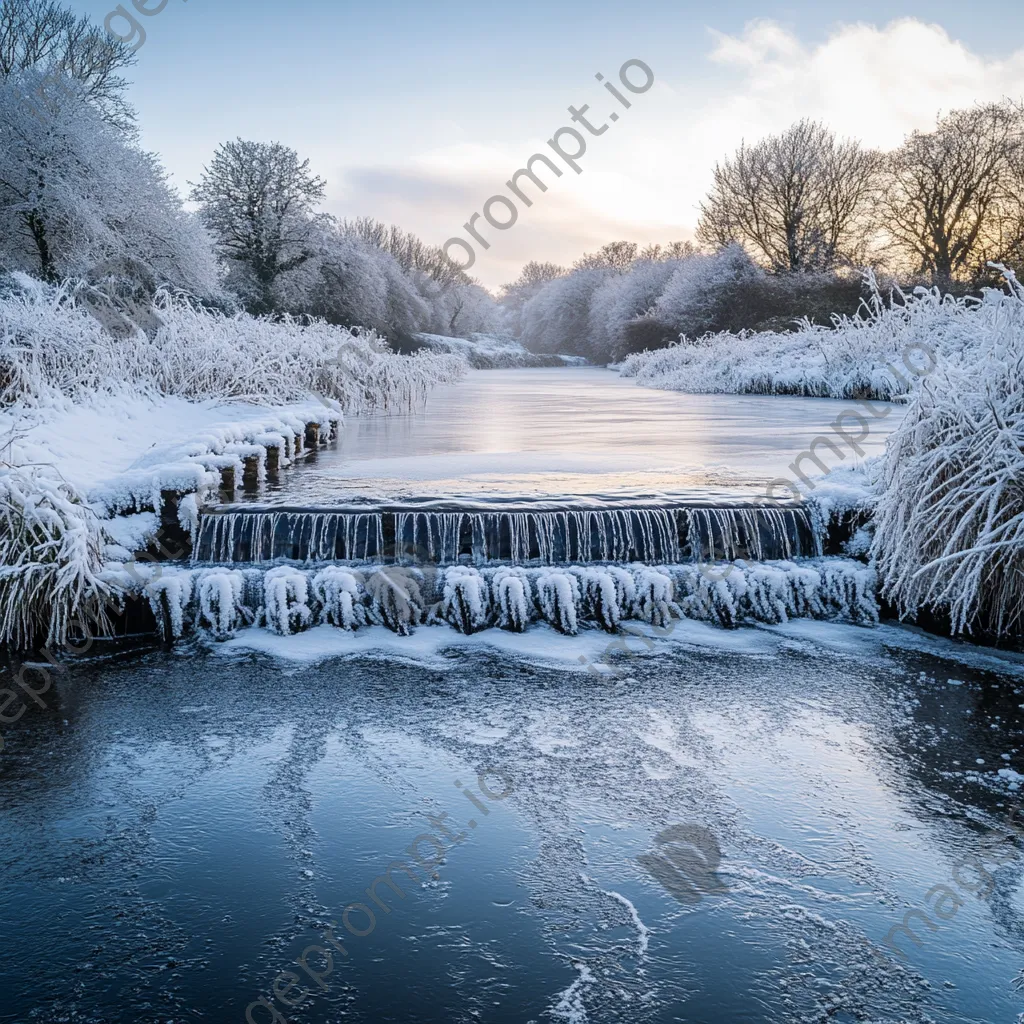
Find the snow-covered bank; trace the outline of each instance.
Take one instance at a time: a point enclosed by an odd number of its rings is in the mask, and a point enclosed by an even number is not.
[[[983,301],[944,296],[937,290],[918,289],[914,294],[899,296],[896,304],[888,306],[876,292],[873,303],[855,316],[836,316],[829,327],[804,321],[794,332],[723,333],[683,339],[672,347],[630,355],[621,363],[620,372],[643,386],[696,393],[779,394],[844,399],[899,400],[912,393],[920,379],[939,365],[960,365],[970,361],[978,350],[980,340],[1005,314],[1005,305],[1013,297],[990,290]]]
[[[155,537],[162,511],[161,492],[175,493],[180,528],[193,529],[199,505],[225,484],[239,486],[246,474],[261,482],[270,459],[276,467],[286,466],[304,445],[322,443],[336,428],[344,411],[408,408],[437,384],[458,379],[467,369],[461,357],[428,353],[411,357],[397,355],[373,334],[348,331],[322,323],[223,315],[164,292],[157,296],[152,337],[137,330],[132,338],[115,338],[64,288],[51,288],[21,278],[19,289],[0,298],[0,528],[0,644],[63,643],[77,615],[104,625],[126,596],[123,586],[103,569],[106,557],[122,561]]]

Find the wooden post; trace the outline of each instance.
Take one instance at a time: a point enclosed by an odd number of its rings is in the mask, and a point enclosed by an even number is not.
[[[305,425],[305,442],[310,448],[314,448],[318,447],[320,438],[320,427],[318,423],[310,422]]]
[[[258,489],[259,483],[259,458],[256,454],[243,457],[243,487],[247,490],[254,490]]]

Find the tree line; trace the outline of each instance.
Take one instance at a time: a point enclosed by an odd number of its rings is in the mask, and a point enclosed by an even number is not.
[[[135,296],[163,286],[182,291],[207,304],[259,314],[313,316],[338,324],[373,328],[395,340],[423,330],[450,335],[499,330],[503,314],[491,295],[445,258],[441,250],[396,227],[365,218],[342,221],[320,211],[326,184],[295,151],[280,143],[235,139],[219,146],[188,194],[198,211],[189,213],[156,156],[140,148],[134,111],[124,98],[124,71],[136,61],[133,50],[53,0],[1,0],[0,5],[0,271],[24,273],[47,282]],[[6,287],[19,287],[8,275]]]
[[[553,264],[529,263],[519,278],[502,289],[501,299],[524,343],[538,351],[572,351],[602,362],[688,336],[720,331],[787,329],[801,316],[825,323],[833,313],[854,313],[863,296],[862,269],[870,268],[881,281],[908,287],[923,283],[960,295],[997,282],[991,263],[1024,266],[1024,105],[1009,100],[953,111],[937,120],[934,130],[913,132],[892,153],[873,150],[854,140],[841,140],[823,124],[804,119],[783,132],[740,147],[733,156],[715,165],[711,190],[702,203],[695,241],[643,248],[621,240],[580,258],[570,270]]]

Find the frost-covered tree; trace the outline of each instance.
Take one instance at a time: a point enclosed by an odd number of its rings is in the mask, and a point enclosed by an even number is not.
[[[881,156],[852,140],[840,141],[825,125],[804,119],[779,135],[769,136],[752,145],[742,144],[734,156],[715,166],[713,188],[702,206],[697,238],[714,249],[738,241],[774,271],[828,270],[848,261],[861,262],[873,226],[868,215],[879,185]]]
[[[23,82],[25,101],[31,106],[36,106],[35,91],[41,88],[45,96],[66,77],[76,82],[87,99],[94,103],[109,123],[127,129],[133,124],[134,115],[122,95],[126,83],[119,73],[136,61],[133,50],[124,43],[113,38],[84,15],[79,15],[51,0],[1,0],[0,5],[0,80],[5,82],[30,70],[42,73],[42,78]]]
[[[947,288],[952,280],[985,277],[986,261],[1011,259],[1024,253],[1024,108],[1008,102],[952,112],[940,120],[932,132],[913,132],[888,159],[882,206],[883,224],[897,252],[915,271],[925,272],[939,285]]]
[[[586,253],[575,262],[574,269],[579,270],[608,270],[618,272],[627,271],[637,258],[639,246],[635,243],[621,240],[608,243],[593,253]]]
[[[696,253],[674,265],[672,276],[667,282],[652,312],[655,318],[671,328],[673,333],[696,337],[712,330],[718,329],[722,304],[734,301],[738,291],[762,273],[748,254],[737,242],[712,253]]]
[[[368,216],[343,220],[340,224],[340,229],[343,233],[355,236],[393,257],[404,272],[410,274],[416,270],[442,285],[469,283],[470,279],[457,265],[446,256],[440,247],[428,245],[417,236],[395,225],[387,225]]]
[[[658,243],[647,244],[640,252],[638,258],[642,260],[680,260],[694,254],[697,250],[691,241],[675,241],[662,245]]]
[[[311,172],[308,160],[300,160],[295,151],[281,144],[247,141],[240,138],[220,145],[198,184],[192,184],[191,200],[199,204],[201,219],[214,234],[216,247],[229,270],[229,279],[244,297],[253,312],[266,312],[274,309],[274,284],[281,275],[297,268],[316,254],[319,231],[313,212],[324,196],[325,182]]]
[[[562,352],[590,356],[594,355],[590,341],[590,306],[593,294],[612,272],[606,269],[585,269],[574,271],[549,283],[525,304],[522,313],[522,341],[525,346],[534,352]]]
[[[6,270],[20,270],[49,281],[88,275],[98,264],[128,256],[145,266],[156,281],[206,297],[218,289],[216,265],[207,235],[194,216],[186,213],[155,156],[140,149],[104,117],[80,86],[71,79],[63,79],[61,87],[44,89],[45,99],[31,108],[22,100],[26,90],[35,92],[44,75],[31,69],[0,82],[0,260]]]
[[[522,334],[521,314],[524,304],[550,282],[566,274],[566,270],[559,265],[549,262],[529,261],[524,267],[516,280],[502,286],[499,293],[499,301],[508,314],[509,327],[516,337]]]
[[[592,296],[589,314],[590,329],[589,342],[592,356],[599,361],[618,360],[632,349],[627,332],[628,325],[653,311],[668,281],[676,270],[677,261],[638,260],[626,274],[610,274]]]
[[[318,220],[318,233],[311,243],[315,248],[314,255],[294,270],[281,275],[275,288],[274,301],[279,308],[324,318],[331,324],[371,328],[392,340],[425,329],[430,319],[430,309],[413,282],[393,257],[358,237],[345,232],[330,217]]]

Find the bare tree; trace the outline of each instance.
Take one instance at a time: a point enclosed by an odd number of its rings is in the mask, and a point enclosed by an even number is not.
[[[279,275],[299,267],[315,253],[318,233],[313,211],[324,195],[325,182],[310,171],[308,159],[301,162],[295,151],[279,143],[252,142],[240,139],[220,145],[198,184],[192,184],[191,199],[199,204],[201,218],[214,234],[217,251],[232,269],[241,272],[241,286],[249,291],[249,304],[253,312],[268,312],[274,308],[273,287]]]
[[[871,228],[867,214],[878,187],[882,156],[854,141],[839,141],[825,125],[804,119],[781,134],[768,137],[752,145],[742,144],[733,158],[715,166],[713,188],[702,206],[697,238],[715,249],[738,241],[773,270],[829,270],[844,262],[861,261]]]
[[[637,259],[639,246],[635,243],[620,240],[608,243],[593,253],[587,253],[577,260],[573,269],[578,270],[602,269],[623,272],[627,271]]]
[[[1019,258],[1024,248],[1024,111],[1019,105],[1006,102],[952,112],[940,120],[932,132],[913,132],[889,158],[882,208],[886,230],[897,254],[917,271],[928,273],[936,284],[947,287],[954,278],[974,280],[985,276],[986,261]]]
[[[124,130],[131,130],[135,117],[122,95],[126,82],[118,73],[136,62],[133,50],[124,43],[112,38],[85,15],[80,16],[51,0],[1,0],[0,5],[0,82],[31,69],[49,76],[50,87],[59,87],[60,76],[66,76],[77,82],[85,96],[96,105],[108,122]]]
[[[663,246],[659,243],[648,244],[639,254],[638,259],[648,261],[660,261],[681,260],[693,255],[697,252],[696,247],[688,240],[686,241],[673,241]]]

